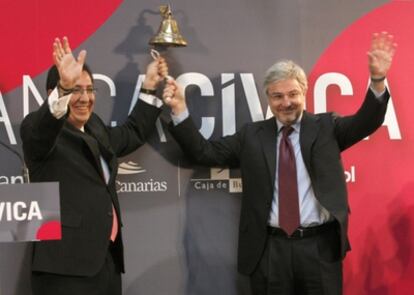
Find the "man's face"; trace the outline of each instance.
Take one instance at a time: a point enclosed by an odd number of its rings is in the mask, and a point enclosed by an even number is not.
[[[89,75],[86,71],[83,71],[80,77],[76,83],[73,93],[68,106],[70,111],[68,117],[68,121],[77,128],[81,129],[80,128],[84,126],[90,117],[95,103],[95,92],[93,86],[92,81]]]
[[[267,88],[268,102],[271,110],[274,115],[279,121],[285,125],[290,125],[295,123],[298,119],[302,113],[304,109],[305,99],[305,94],[300,86],[299,82],[295,79],[288,79],[286,80],[282,80],[271,83]]]

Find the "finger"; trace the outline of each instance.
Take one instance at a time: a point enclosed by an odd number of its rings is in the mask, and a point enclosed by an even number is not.
[[[70,53],[72,52],[70,46],[68,39],[65,35],[63,38],[63,47],[64,53]]]
[[[165,61],[165,60],[158,62],[158,72],[160,76],[164,77],[168,76],[168,66]]]
[[[166,98],[170,98],[174,97],[174,93],[170,91],[167,91],[163,96],[164,100]]]
[[[56,53],[57,57],[61,57],[60,58],[64,55],[63,47],[62,49],[62,44],[59,38],[55,38],[55,40],[53,44],[53,48],[55,53]]]
[[[164,93],[168,93],[170,96],[174,96],[175,92],[177,88],[174,84],[168,84],[169,81],[167,81],[167,85],[164,89]]]
[[[63,57],[63,53],[62,46],[60,40],[61,39],[55,38],[55,40],[53,44],[53,60],[55,65],[59,68]]]
[[[387,45],[388,47],[388,42],[390,34],[388,32],[384,31],[382,31],[379,35],[378,41],[379,39],[379,45],[381,49],[386,49]]]
[[[147,72],[150,71],[150,72],[154,72],[156,69],[158,72],[158,63],[155,59],[154,61],[151,61],[147,67]]]
[[[174,87],[174,79],[167,79],[166,83],[166,85],[167,83],[166,88],[173,87]]]
[[[162,92],[166,95],[167,93],[169,96],[173,96],[175,92],[176,88],[174,86],[170,85],[169,85],[164,88],[164,92]]]
[[[374,50],[378,49],[379,38],[379,34],[378,33],[374,33],[372,36],[371,45],[370,51],[374,51]]]
[[[158,68],[168,68],[168,66],[165,60],[158,60],[157,63]]]
[[[79,54],[78,53],[77,61],[79,64],[83,66],[84,65],[87,53],[87,51],[85,50],[81,50]]]
[[[57,43],[56,40],[53,44],[53,58],[55,59],[59,59],[60,56]]]
[[[391,52],[391,57],[393,57],[397,48],[398,44],[397,46],[397,43],[393,43],[392,46],[391,50],[390,54]]]
[[[179,88],[179,84],[177,83],[175,79],[172,79],[172,85],[173,85],[175,90]]]
[[[389,60],[390,58],[391,60],[394,55],[397,47],[397,43],[394,42],[394,36],[390,34],[387,35],[387,39],[385,42],[384,48],[383,50],[387,52]]]
[[[379,49],[383,49],[387,39],[388,33],[383,31],[384,32],[378,33],[374,33],[372,38],[371,47],[371,51],[373,51]]]
[[[368,51],[367,53],[368,57],[369,65],[371,65],[375,62],[376,58],[374,54],[372,52]]]
[[[384,50],[389,51],[391,51],[392,48],[394,43],[394,36],[390,34],[387,33],[386,37],[385,35],[384,38]]]
[[[383,49],[387,51],[391,51],[395,43],[394,40],[394,36],[391,34],[387,32],[382,32],[382,37]]]
[[[57,56],[59,55],[55,52],[53,52],[53,61],[56,66],[59,67],[61,58]]]
[[[379,34],[378,39],[381,41],[379,42],[384,42],[387,38],[388,33],[386,31],[383,31]]]
[[[393,44],[394,42],[394,36],[391,34],[387,34],[386,38],[386,42],[389,44]]]
[[[167,67],[165,63],[161,62],[157,62],[156,67],[157,65],[158,70],[165,69]]]
[[[160,76],[164,78],[168,76],[168,68],[164,66],[164,67],[159,68],[158,73]]]
[[[163,100],[168,103],[169,102],[171,102],[172,98],[173,96],[174,98],[174,93],[173,93],[169,91],[165,92],[164,91]]]

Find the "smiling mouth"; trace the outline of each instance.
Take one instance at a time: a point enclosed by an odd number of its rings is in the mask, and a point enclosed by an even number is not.
[[[78,111],[89,111],[89,106],[75,106],[74,109]]]
[[[280,112],[283,114],[290,114],[294,113],[295,109],[291,109],[289,110],[284,110]]]

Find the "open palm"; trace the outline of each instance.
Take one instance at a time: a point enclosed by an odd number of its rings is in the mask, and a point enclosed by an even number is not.
[[[378,78],[385,77],[391,65],[392,61],[396,48],[396,44],[393,40],[393,36],[385,32],[380,33],[374,33],[372,41],[370,50],[368,51],[369,67],[370,73],[372,78]]]
[[[86,55],[86,51],[82,50],[76,59],[73,55],[67,37],[63,37],[63,45],[59,38],[56,38],[53,44],[53,59],[56,66],[59,72],[60,78],[60,84],[63,88],[72,89],[79,78],[82,72],[83,66],[85,62]]]

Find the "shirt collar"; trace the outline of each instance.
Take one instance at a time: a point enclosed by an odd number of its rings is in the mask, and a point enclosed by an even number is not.
[[[299,117],[297,121],[292,125],[291,126],[294,130],[295,132],[299,132],[300,130],[301,121],[303,116],[303,112]],[[277,124],[277,128],[278,132],[279,133],[284,126],[276,117],[275,119]]]

